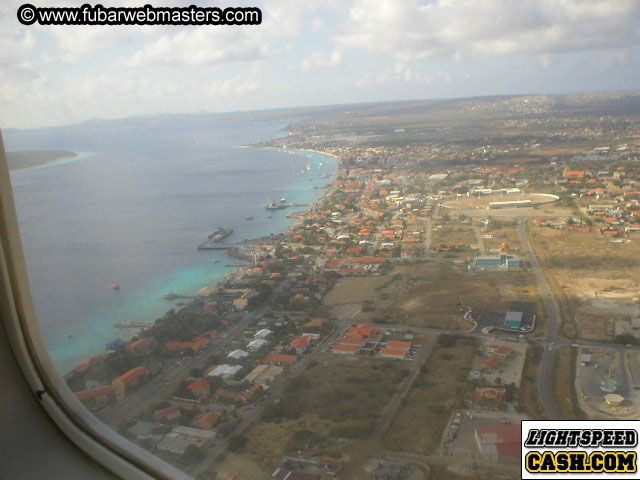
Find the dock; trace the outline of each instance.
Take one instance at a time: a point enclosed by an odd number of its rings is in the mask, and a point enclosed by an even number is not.
[[[227,250],[235,247],[235,245],[221,245],[211,239],[209,239],[198,245],[197,249],[200,250]]]
[[[173,292],[169,292],[165,294],[164,293],[163,298],[171,300],[173,299],[180,298],[184,298],[193,299],[198,298],[194,295],[189,295],[177,294]]]
[[[116,328],[143,328],[150,327],[154,324],[150,322],[121,322],[117,324],[116,323]]]

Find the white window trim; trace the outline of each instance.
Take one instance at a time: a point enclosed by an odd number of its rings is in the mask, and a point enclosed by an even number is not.
[[[121,436],[98,419],[78,401],[56,370],[41,333],[32,299],[21,241],[4,145],[0,131],[0,313],[15,357],[30,388],[43,408],[66,436],[84,452],[110,471],[124,479],[143,480],[156,479],[169,480],[191,480],[190,476]]]

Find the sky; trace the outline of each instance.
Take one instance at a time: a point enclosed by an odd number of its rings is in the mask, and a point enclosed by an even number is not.
[[[0,128],[31,128],[71,124],[94,118],[113,118],[160,113],[214,112],[361,102],[509,94],[556,94],[580,92],[640,90],[640,1],[632,0],[280,0],[262,1],[164,0],[156,6],[256,6],[262,8],[263,22],[257,26],[22,26],[15,13],[24,0],[3,0],[0,10]],[[28,0],[37,7],[78,6],[90,0]],[[101,0],[104,6],[140,6],[155,0]]]

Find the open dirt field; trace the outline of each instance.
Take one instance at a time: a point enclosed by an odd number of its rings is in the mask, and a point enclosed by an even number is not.
[[[511,301],[519,300],[536,302],[538,296],[533,277],[529,271],[503,271],[468,274],[463,268],[452,265],[447,258],[440,258],[427,263],[397,266],[389,276],[391,281],[377,290],[376,295],[369,305],[370,311],[363,312],[358,316],[362,320],[421,327],[431,327],[464,330],[471,328],[472,324],[462,318],[462,313],[467,306],[477,309],[484,308],[494,310],[506,309]]]
[[[360,470],[360,461],[376,452],[376,445],[370,443],[369,437],[381,413],[408,372],[410,363],[378,358],[342,357],[327,354],[320,356],[318,364],[298,376],[291,379],[278,403],[265,409],[264,418],[243,434],[248,440],[245,446],[237,452],[226,455],[223,462],[216,468],[217,473],[223,471],[257,479],[265,478],[275,467],[283,455],[326,456],[356,460],[349,462],[351,469]]]
[[[440,444],[443,432],[452,411],[460,407],[469,386],[468,375],[472,362],[478,351],[479,342],[473,338],[458,339],[453,347],[436,348],[415,381],[395,418],[385,432],[383,440],[385,447],[391,450],[430,454],[435,452]]]
[[[361,303],[366,300],[375,297],[377,288],[389,283],[391,279],[389,276],[364,276],[362,277],[346,277],[339,279],[330,292],[324,297],[323,301],[327,306],[344,305]]]
[[[580,410],[575,390],[575,383],[568,380],[574,377],[576,361],[576,350],[568,345],[557,346],[554,352],[555,360],[553,375],[553,390],[555,398],[555,402],[559,409],[564,419],[583,419],[587,416]]]
[[[533,227],[531,231],[533,240],[532,245],[563,311],[564,328],[574,329],[577,336],[582,339],[611,341],[614,334],[614,321],[627,318],[635,314],[635,307],[640,299],[640,242],[634,242],[618,244],[611,243],[600,235],[595,228],[584,227],[571,230],[560,230],[542,227]]]

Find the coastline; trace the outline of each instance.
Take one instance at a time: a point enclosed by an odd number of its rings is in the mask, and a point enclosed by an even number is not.
[[[277,150],[285,152],[306,151],[334,158],[338,163],[338,169],[336,172],[336,176],[339,172],[340,168],[340,159],[335,155],[311,149],[305,149],[285,150],[273,147],[256,147],[248,145],[242,145],[241,148],[261,148]],[[252,264],[248,263],[247,265],[238,267],[224,276],[224,277],[212,285],[203,285],[208,286],[217,287]],[[256,242],[272,238],[273,237],[269,235],[246,240],[235,244],[239,246],[250,245]],[[285,235],[298,226],[302,220],[297,217],[295,222],[284,230],[284,231],[273,234],[272,236]],[[314,204],[309,205],[304,213],[307,213],[317,203],[322,201],[325,197],[330,187],[325,187],[323,193]],[[331,182],[332,184],[335,180],[335,175]]]
[[[18,166],[10,169],[11,172],[40,169],[74,162],[91,157],[97,154],[96,152],[76,151],[72,151],[67,155],[47,160],[34,165]]]
[[[252,266],[249,261],[245,265],[235,266],[234,264],[234,269],[224,274],[221,278],[201,284],[198,288],[207,287],[219,288],[219,286],[243,273]],[[323,192],[319,197],[307,206],[293,208],[301,212],[307,211],[323,199],[339,171],[339,159],[334,155],[328,154],[324,152],[309,150],[304,150],[320,155],[328,157],[332,157],[338,161],[338,167],[332,175],[330,184],[320,188]],[[236,245],[242,248],[243,246],[247,247],[256,242],[272,238],[272,235],[260,235],[228,245]],[[299,217],[289,225],[280,227],[281,229],[273,233],[273,236],[280,236],[285,235],[290,231],[298,226],[301,221]],[[123,335],[120,331],[112,337],[114,338],[119,337],[126,341],[129,338],[139,335],[144,329],[131,329]],[[300,186],[305,187],[308,192],[314,192],[319,189],[315,186],[306,187],[306,183],[299,182]],[[87,352],[87,356],[104,354],[104,350],[97,349],[91,352]],[[60,370],[62,375],[66,374],[74,367],[72,365]],[[167,309],[174,305],[168,303]],[[288,152],[296,154],[292,149]],[[184,303],[191,304],[193,300]],[[260,148],[268,148],[273,149],[270,147],[257,147]],[[297,155],[306,156],[298,152]],[[223,254],[229,256],[229,252]],[[78,361],[83,361],[80,357]],[[283,149],[274,149],[281,151]]]

